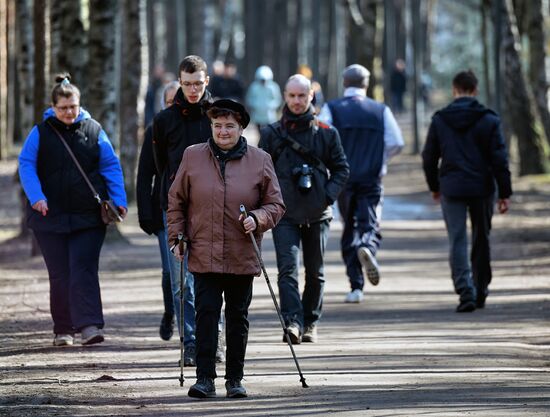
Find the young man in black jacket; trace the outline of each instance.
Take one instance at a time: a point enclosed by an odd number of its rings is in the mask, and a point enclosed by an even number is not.
[[[492,274],[490,262],[490,245],[489,241],[495,196],[495,182],[498,188],[498,211],[503,214],[509,209],[509,197],[512,193],[506,146],[501,130],[500,119],[496,113],[480,104],[476,99],[478,81],[473,71],[462,71],[453,78],[453,91],[454,101],[446,107],[434,114],[422,155],[424,172],[434,200],[440,202],[448,234],[450,245],[449,259],[455,291],[461,297],[456,312],[470,312],[484,307]],[[470,261],[467,255],[468,246],[466,220],[468,211],[472,226],[472,247]]]
[[[273,230],[273,236],[276,252],[281,310],[293,344],[304,342],[315,342],[317,338],[317,324],[321,316],[324,284],[324,267],[323,258],[329,230],[329,222],[332,217],[331,206],[342,190],[349,175],[349,169],[338,133],[335,129],[322,123],[315,117],[312,104],[313,94],[310,81],[302,75],[293,75],[287,81],[284,94],[285,104],[281,120],[262,129],[259,146],[272,156],[287,210],[283,218]],[[299,290],[299,244],[303,244],[303,256],[305,271],[305,286],[302,299]]]
[[[136,195],[139,225],[142,230],[149,235],[154,234],[158,239],[162,264],[162,279],[161,283],[164,303],[164,311],[159,330],[160,337],[164,340],[170,340],[173,334],[174,320],[174,305],[171,286],[169,259],[170,255],[166,243],[166,234],[164,226],[162,210],[160,204],[160,189],[161,181],[156,169],[153,156],[152,131],[152,123],[146,129],[139,159],[136,186]],[[176,93],[180,86],[177,81],[172,81],[163,90],[163,109],[172,105]]]
[[[161,207],[164,212],[164,225],[166,230],[166,220],[165,212],[168,206],[168,191],[174,179],[186,147],[199,143],[206,142],[211,135],[210,122],[206,114],[211,102],[210,93],[206,90],[209,80],[206,63],[201,57],[194,55],[186,56],[181,62],[178,71],[180,87],[175,96],[173,105],[163,110],[156,115],[153,121],[153,153],[156,167],[161,179],[160,202]],[[184,360],[184,366],[195,366],[195,320],[194,297],[194,276],[186,270],[185,275],[184,313],[184,343],[185,347]],[[171,282],[178,328],[180,328],[180,263],[173,255],[169,253]],[[173,246],[174,242],[167,242],[167,247]]]

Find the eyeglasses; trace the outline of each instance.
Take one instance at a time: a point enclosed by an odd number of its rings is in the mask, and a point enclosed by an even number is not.
[[[183,81],[185,82],[181,82],[181,85],[186,88],[190,88],[195,87],[193,88],[200,89],[205,83],[205,81],[201,81],[191,82]]]
[[[71,105],[67,106],[55,106],[58,111],[65,113],[68,111],[76,112],[80,106],[78,105]]]

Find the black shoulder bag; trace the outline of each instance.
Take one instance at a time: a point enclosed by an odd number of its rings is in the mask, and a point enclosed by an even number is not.
[[[326,166],[312,151],[301,144],[289,135],[286,131],[282,132],[276,129],[271,124],[269,126],[275,134],[283,140],[282,144],[273,152],[273,163],[275,164],[280,155],[284,149],[285,146],[289,146],[292,150],[299,154],[306,162],[323,173],[324,175],[328,175]]]
[[[49,122],[47,123],[53,130],[60,139],[84,179],[101,208],[101,217],[103,222],[108,225],[117,222],[122,222],[123,220],[113,202],[111,199],[107,200],[103,200],[93,186],[78,161],[76,157],[59,131]]]

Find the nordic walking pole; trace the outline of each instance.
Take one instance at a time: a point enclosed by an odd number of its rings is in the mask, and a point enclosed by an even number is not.
[[[183,259],[180,262],[180,317],[179,324],[180,346],[180,378],[179,376],[180,387],[182,387],[185,380],[183,373],[184,361],[184,308],[183,304],[184,282],[184,261],[185,255],[183,233],[179,232],[177,239],[179,241],[170,248],[173,253],[176,246],[179,246],[179,251]]]
[[[279,318],[280,322],[284,332],[285,338],[290,349],[299,374],[301,383],[303,388],[309,388],[302,373],[294,350],[289,336],[287,327],[284,322],[280,308],[273,290],[264,265],[259,248],[255,239],[253,233],[249,233],[257,258],[264,276],[267,284]],[[245,206],[241,204],[240,207],[240,211],[245,220],[248,216]]]

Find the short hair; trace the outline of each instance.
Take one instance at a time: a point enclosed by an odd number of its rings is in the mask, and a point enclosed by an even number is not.
[[[361,65],[357,64],[353,64],[345,68],[342,73],[343,81],[345,87],[367,88],[369,83],[370,73],[367,68]]]
[[[60,73],[55,76],[55,85],[52,90],[51,94],[52,104],[56,105],[60,97],[69,98],[75,95],[80,99],[81,93],[77,86],[71,83],[71,77],[69,73],[65,72],[66,73]]]
[[[307,88],[308,91],[312,90],[311,82],[308,78],[301,74],[295,74],[291,76],[290,76],[285,84],[285,90],[288,85],[293,82],[296,82],[303,86]]]
[[[207,116],[211,119],[216,119],[220,117],[226,117],[233,116],[233,117],[242,128],[243,124],[243,119],[240,113],[237,112],[230,109],[217,107],[212,107],[206,112]]]
[[[183,72],[190,73],[194,73],[198,71],[204,71],[207,75],[207,64],[200,56],[194,55],[187,56],[180,62],[178,76]]]
[[[461,92],[469,93],[473,93],[477,88],[478,84],[478,80],[473,71],[471,69],[459,72],[453,77],[452,84],[455,89]]]

